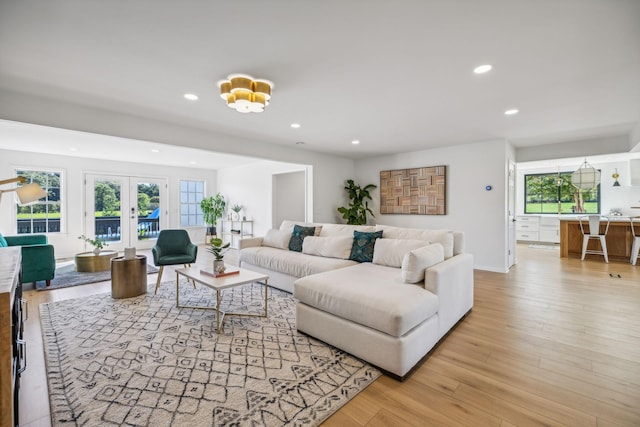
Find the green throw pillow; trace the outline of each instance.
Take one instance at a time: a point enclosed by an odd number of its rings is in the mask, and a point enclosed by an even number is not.
[[[308,236],[314,236],[315,231],[315,227],[304,227],[299,225],[295,225],[292,234],[291,238],[289,242],[289,250],[298,252],[302,252],[302,247],[304,238]]]
[[[8,247],[8,243],[4,237],[0,233],[0,247]]]
[[[354,231],[354,238],[350,256],[349,259],[360,262],[372,262],[376,238],[382,238],[383,231],[381,230],[376,232],[364,232]]]

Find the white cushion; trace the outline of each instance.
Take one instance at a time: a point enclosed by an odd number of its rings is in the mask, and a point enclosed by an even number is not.
[[[323,224],[319,223],[310,223],[298,221],[283,220],[281,224],[279,229],[285,231],[292,233],[295,225],[299,225],[305,227],[316,227],[315,232],[316,237],[320,234]]]
[[[383,230],[383,238],[402,239],[413,239],[424,240],[433,243],[442,243],[446,260],[454,255],[454,236],[452,231],[448,230],[436,230],[416,229],[399,227],[384,225],[376,225],[376,231]]]
[[[383,237],[376,239],[372,263],[376,264],[399,268],[402,266],[403,259],[406,253],[412,250],[428,245],[429,243],[423,240],[405,239],[388,239]]]
[[[241,264],[245,263],[270,270],[296,277],[301,277],[331,270],[338,269],[349,266],[356,265],[355,261],[324,257],[315,256],[293,251],[286,251],[275,248],[262,246],[260,247],[249,247],[241,250],[239,258]]]
[[[262,244],[264,246],[288,250],[289,241],[290,241],[292,233],[286,231],[274,229],[269,229],[263,239]]]
[[[425,270],[430,267],[443,261],[444,261],[444,248],[440,243],[436,243],[413,250],[405,254],[401,266],[401,276],[404,283],[417,283],[423,281],[425,278]]]
[[[354,237],[354,231],[368,232],[372,232],[376,231],[374,226],[355,225],[341,224],[332,224],[328,223],[326,224],[322,224],[322,229],[320,233],[321,237],[347,236]]]
[[[304,239],[302,249],[303,253],[317,256],[334,258],[345,259],[349,258],[353,242],[353,236],[323,237],[309,236]]]
[[[354,266],[303,277],[294,282],[294,297],[302,303],[344,319],[372,328],[395,337],[401,337],[415,327],[436,314],[438,310],[438,297],[421,286],[402,283],[398,274],[398,269],[369,263],[361,263]]]

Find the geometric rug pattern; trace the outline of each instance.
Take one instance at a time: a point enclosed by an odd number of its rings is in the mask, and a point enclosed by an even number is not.
[[[215,328],[215,311],[185,308],[179,309],[175,307],[175,282],[163,282],[156,296],[151,292],[135,298],[114,300],[109,293],[78,299],[47,303],[40,306],[53,426],[81,425],[86,426],[283,426],[318,425],[382,374],[378,370],[357,358],[297,331],[295,324],[295,303],[290,293],[269,288],[269,318],[225,316],[223,330],[218,334]],[[222,310],[261,313],[264,301],[264,285],[255,283],[222,291]],[[181,282],[180,303],[191,305],[211,305],[215,300],[214,291],[202,286],[196,288]]]
[[[87,284],[111,280],[111,273],[110,269],[98,272],[79,272],[75,271],[75,265],[72,263],[66,265],[58,266],[55,271],[55,276],[51,281],[48,287],[44,281],[40,281],[36,283],[36,290],[50,290]],[[153,274],[159,270],[151,264],[147,263],[147,274]]]

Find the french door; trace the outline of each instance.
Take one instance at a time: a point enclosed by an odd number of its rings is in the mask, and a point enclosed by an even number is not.
[[[85,174],[85,235],[92,238],[94,236],[106,241],[108,245],[107,249],[123,251],[125,247],[134,247],[140,249],[147,249],[152,247],[161,229],[166,226],[166,200],[167,180],[159,178],[109,175]]]

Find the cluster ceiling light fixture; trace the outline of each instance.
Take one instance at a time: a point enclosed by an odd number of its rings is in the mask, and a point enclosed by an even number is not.
[[[267,80],[261,79],[257,79],[245,74],[230,74],[226,80],[222,80],[217,83],[220,90],[220,95],[230,108],[232,108],[241,113],[262,112],[269,103],[271,96],[271,91],[273,87],[273,83]]]

